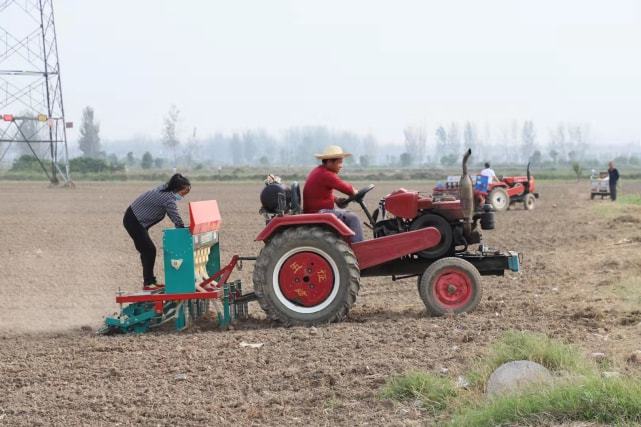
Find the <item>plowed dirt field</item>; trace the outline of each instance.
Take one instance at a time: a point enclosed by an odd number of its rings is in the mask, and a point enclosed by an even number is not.
[[[161,331],[138,336],[95,336],[103,316],[118,310],[113,298],[118,290],[137,290],[141,284],[139,259],[122,225],[122,214],[134,197],[153,185],[146,183],[78,183],[76,190],[50,189],[44,184],[0,182],[0,425],[231,425],[400,425],[431,424],[430,415],[413,406],[380,399],[380,388],[391,375],[414,370],[442,372],[454,378],[467,369],[492,340],[508,329],[535,330],[577,345],[587,353],[604,352],[623,373],[639,369],[625,362],[626,356],[641,346],[641,207],[589,199],[589,183],[540,182],[541,198],[533,211],[524,211],[520,205],[496,216],[497,229],[483,233],[487,244],[524,253],[523,272],[483,278],[483,298],[476,312],[456,317],[428,318],[413,279],[394,282],[387,278],[364,278],[356,304],[345,322],[314,328],[283,328],[267,321],[256,303],[251,308],[251,319],[223,332],[202,324],[188,332]],[[264,223],[258,213],[261,184],[196,183],[187,200],[218,199],[223,219],[221,239],[223,263],[233,254],[256,255],[261,245],[253,241]],[[381,183],[366,199],[371,207],[385,194],[400,186],[428,191],[433,183]],[[640,193],[641,183],[625,182],[621,193]],[[239,275],[250,289],[251,265]],[[152,236],[160,247],[161,225],[152,228]],[[239,346],[240,342],[265,343],[260,349]],[[156,270],[162,278],[160,254]],[[181,202],[181,210],[186,218],[186,203]]]

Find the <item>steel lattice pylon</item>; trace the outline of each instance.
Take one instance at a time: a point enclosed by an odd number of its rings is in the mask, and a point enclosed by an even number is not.
[[[0,162],[13,144],[25,144],[36,158],[50,181],[57,185],[60,176],[65,183],[70,183],[66,130],[53,6],[53,0],[0,0],[0,115]]]

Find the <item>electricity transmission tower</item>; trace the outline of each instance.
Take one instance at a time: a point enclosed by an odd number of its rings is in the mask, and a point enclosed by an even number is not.
[[[58,184],[60,177],[65,184],[70,184],[66,128],[72,125],[65,122],[58,52],[52,0],[0,0],[0,161],[4,158],[12,145],[19,144],[23,152],[33,155],[52,184]]]

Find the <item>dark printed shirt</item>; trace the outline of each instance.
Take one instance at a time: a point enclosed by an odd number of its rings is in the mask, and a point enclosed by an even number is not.
[[[176,203],[175,193],[168,191],[161,191],[167,188],[166,184],[162,184],[161,186],[146,192],[141,195],[131,204],[131,208],[135,216],[143,227],[147,229],[159,222],[167,215],[177,228],[183,228],[184,224],[179,213]]]
[[[609,181],[610,185],[616,185],[617,182],[619,178],[619,174],[617,169],[615,168],[613,168],[608,170],[609,176]]]

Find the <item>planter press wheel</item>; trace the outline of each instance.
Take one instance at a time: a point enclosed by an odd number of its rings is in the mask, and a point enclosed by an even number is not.
[[[469,262],[460,258],[448,257],[439,260],[430,265],[418,279],[419,293],[429,313],[434,316],[440,316],[450,313],[456,314],[473,311],[480,301],[482,294],[480,272]]]
[[[529,193],[525,195],[524,200],[524,209],[527,210],[533,210],[535,206],[535,201],[536,199],[534,195],[535,194]]]
[[[507,192],[504,188],[500,187],[496,187],[489,193],[488,198],[489,202],[493,207],[497,211],[505,211],[509,208],[510,204],[510,198]]]
[[[270,319],[289,325],[310,325],[340,321],[344,318],[355,301],[359,288],[360,274],[355,256],[347,243],[334,233],[324,228],[313,226],[287,228],[269,240],[257,258],[253,276],[254,290],[261,307]]]

